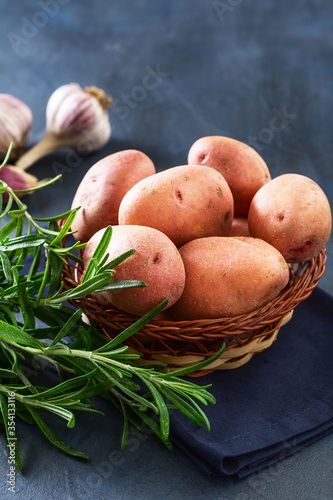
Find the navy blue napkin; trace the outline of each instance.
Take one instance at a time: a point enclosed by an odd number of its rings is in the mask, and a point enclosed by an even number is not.
[[[296,308],[291,321],[282,327],[276,340],[270,348],[255,356],[245,365],[234,370],[217,371],[196,381],[201,384],[212,384],[210,390],[217,399],[217,404],[208,406],[205,410],[211,424],[210,434],[204,427],[197,428],[181,415],[175,412],[172,417],[172,441],[201,468],[203,472],[211,477],[227,475],[247,476],[264,468],[294,453],[324,436],[333,430],[333,297],[317,287],[310,297]]]

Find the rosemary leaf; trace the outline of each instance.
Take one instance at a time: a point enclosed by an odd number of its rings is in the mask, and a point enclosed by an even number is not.
[[[63,441],[57,436],[55,434],[41,417],[38,413],[34,408],[28,407],[28,410],[36,423],[46,437],[52,444],[60,449],[64,452],[70,455],[81,458],[85,459],[89,459],[89,455],[80,451],[76,450],[69,445]]]
[[[108,227],[89,264],[81,283],[72,289],[64,290],[62,279],[63,261],[83,264],[76,251],[86,246],[79,242],[63,246],[63,241],[72,235],[71,227],[79,207],[48,218],[32,218],[27,207],[7,184],[0,180],[0,199],[6,191],[9,201],[0,208],[0,219],[5,220],[0,230],[0,427],[15,443],[16,468],[21,471],[22,465],[16,437],[9,434],[11,428],[8,412],[8,394],[15,394],[16,416],[31,424],[36,424],[50,442],[67,454],[87,459],[88,455],[71,447],[55,435],[42,416],[46,412],[53,413],[64,419],[69,428],[74,428],[77,411],[99,412],[93,409],[94,397],[104,397],[123,414],[124,423],[120,449],[125,450],[130,424],[142,430],[142,424],[171,450],[169,411],[181,411],[193,423],[210,428],[208,420],[200,405],[215,404],[215,397],[208,391],[209,385],[200,386],[180,377],[192,371],[202,369],[219,356],[223,348],[211,358],[191,367],[163,373],[163,365],[141,366],[137,364],[139,355],[128,353],[127,340],[156,316],[168,304],[165,300],[109,341],[96,330],[94,322],[88,325],[82,321],[82,309],[74,309],[70,304],[94,292],[146,286],[144,282],[134,280],[114,281],[114,268],[135,253],[135,248],[108,262],[107,250],[112,238],[112,228]],[[39,374],[46,386],[33,383],[32,376]],[[57,180],[56,178],[45,183],[45,188]],[[27,225],[27,234],[22,233]],[[57,222],[63,220],[61,227]]]

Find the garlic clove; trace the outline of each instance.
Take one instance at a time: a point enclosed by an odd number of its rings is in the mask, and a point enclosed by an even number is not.
[[[48,130],[52,129],[56,129],[55,118],[57,115],[59,110],[67,99],[69,97],[74,93],[76,93],[82,89],[78,84],[72,83],[70,84],[64,85],[56,89],[50,97],[47,103],[46,112],[46,129]]]
[[[43,181],[39,181],[36,177],[14,166],[6,165],[1,168],[0,173],[0,180],[6,183],[10,187],[14,190],[24,190],[33,188],[45,182],[45,178]],[[2,195],[4,202],[8,201],[8,193],[4,192]],[[21,197],[28,193],[17,193],[17,197]]]
[[[73,84],[69,84],[58,88],[51,96],[48,102],[46,110],[46,116],[47,130],[52,132],[56,135],[62,136],[71,135],[76,135],[87,127],[90,128],[94,123],[96,119],[96,114],[99,115],[102,110],[97,101],[84,92],[79,85]]]
[[[102,91],[94,87],[83,90],[78,84],[69,84],[61,87],[56,90],[49,99],[46,111],[47,123],[47,131],[61,138],[65,138],[70,141],[70,146],[83,153],[89,153],[99,149],[105,145],[109,139],[111,134],[111,127],[108,115],[106,109],[111,103]]]
[[[37,145],[20,158],[16,165],[22,169],[26,169],[43,156],[64,147],[70,147],[83,154],[88,154],[101,148],[107,143],[111,135],[111,126],[107,110],[113,99],[97,87],[88,87],[84,89],[77,84],[72,83],[62,86],[55,90],[48,100],[46,111],[46,134]]]
[[[111,133],[111,127],[108,115],[106,110],[110,105],[112,101],[110,97],[106,96],[103,91],[95,87],[90,87],[83,89],[77,84],[72,83],[58,88],[51,96],[47,105],[46,114],[47,132],[62,138],[67,138],[70,142],[71,147],[78,149],[82,149],[82,143],[85,143],[84,147],[84,151],[88,153],[101,148],[109,140]]]
[[[107,113],[103,112],[99,118],[93,126],[81,134],[79,140],[76,139],[72,144],[72,147],[76,150],[82,155],[91,153],[102,148],[106,144],[110,138],[111,134],[111,127],[109,119]]]
[[[32,124],[33,115],[29,107],[21,100],[9,94],[0,94],[0,158],[2,159],[6,156],[10,143],[13,142],[12,157],[16,157],[23,148]]]

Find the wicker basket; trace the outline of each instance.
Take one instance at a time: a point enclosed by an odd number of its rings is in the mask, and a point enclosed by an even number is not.
[[[191,365],[211,356],[219,350],[225,341],[226,347],[222,355],[205,369],[193,375],[197,376],[216,370],[237,368],[249,361],[255,353],[256,354],[271,346],[277,335],[281,326],[289,321],[296,306],[309,297],[325,270],[326,253],[324,249],[310,261],[290,266],[290,278],[287,286],[278,297],[266,305],[250,313],[237,316],[214,319],[186,321],[168,321],[155,319],[147,324],[138,332],[128,339],[129,350],[141,354],[141,363],[148,364],[159,362],[165,365],[170,370]],[[108,305],[102,304],[93,296],[88,296],[71,302],[82,309],[89,320],[96,320],[98,330],[110,339],[132,324],[137,318]],[[79,285],[83,269],[79,265],[68,262],[63,268],[64,290]]]

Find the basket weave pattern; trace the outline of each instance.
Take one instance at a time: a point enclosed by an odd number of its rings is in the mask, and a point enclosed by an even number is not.
[[[237,368],[250,360],[253,355],[269,347],[275,339],[281,326],[290,320],[294,308],[309,297],[325,270],[326,253],[324,249],[310,261],[290,266],[290,277],[288,285],[277,298],[253,312],[241,315],[216,319],[180,321],[153,320],[127,340],[131,352],[138,352],[142,357],[142,363],[161,362],[171,369],[188,366],[211,356],[218,351],[225,341],[226,347],[221,357],[205,368],[205,374],[217,369],[226,369]],[[89,320],[95,320],[98,330],[109,339],[113,338],[119,333],[132,324],[137,318],[108,305],[103,304],[91,295],[81,299],[73,300],[72,304],[82,309]],[[67,262],[63,269],[64,290],[75,287],[79,284],[83,270],[80,265]],[[195,374],[201,376],[202,372]]]

